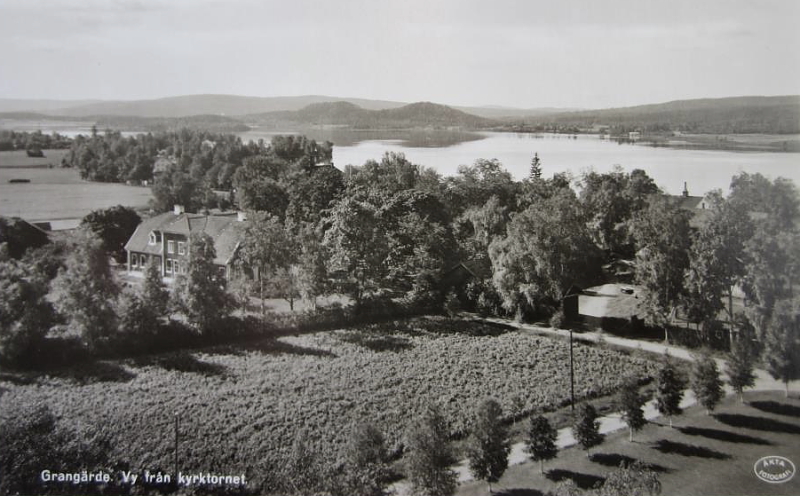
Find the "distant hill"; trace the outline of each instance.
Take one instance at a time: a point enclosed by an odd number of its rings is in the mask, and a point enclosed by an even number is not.
[[[583,110],[576,108],[559,108],[553,107],[531,108],[528,109],[498,106],[465,107],[456,106],[454,108],[478,116],[487,118],[500,120],[515,119],[529,117],[538,117],[567,112],[573,112]]]
[[[474,115],[443,105],[426,102],[419,102],[392,109],[374,110],[365,109],[346,101],[313,104],[294,112],[271,112],[246,116],[244,120],[262,126],[279,128],[290,126],[344,126],[360,129],[396,129],[426,127],[454,127],[474,129],[495,125],[495,121]]]
[[[217,115],[196,115],[184,117],[173,117],[169,118],[159,117],[117,116],[92,116],[98,129],[103,130],[107,128],[116,130],[153,132],[166,131],[174,131],[185,128],[222,133],[246,132],[251,128],[239,120],[229,117]]]
[[[0,113],[23,112],[50,112],[67,107],[80,106],[99,103],[101,100],[57,100],[35,99],[8,99],[0,98]]]
[[[149,117],[184,117],[196,115],[217,115],[238,116],[256,113],[298,110],[314,103],[342,100],[331,97],[314,95],[290,97],[254,97],[230,95],[210,95],[194,95],[170,97],[150,100],[120,101],[109,101],[73,106],[67,106],[51,112],[61,115],[76,116],[111,115]],[[375,100],[355,99],[345,99],[363,108],[376,109],[392,108],[404,105],[404,103]]]
[[[652,132],[679,131],[688,133],[735,134],[759,133],[780,134],[791,134],[800,133],[800,95],[767,97],[753,96],[712,99],[681,100],[657,104],[599,110],[562,113],[521,120],[526,124],[565,127],[588,128],[594,126],[607,126],[620,130]]]

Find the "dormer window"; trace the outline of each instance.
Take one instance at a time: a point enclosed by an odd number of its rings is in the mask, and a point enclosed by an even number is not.
[[[149,245],[155,245],[156,243],[156,235],[155,233],[151,231],[149,235]]]

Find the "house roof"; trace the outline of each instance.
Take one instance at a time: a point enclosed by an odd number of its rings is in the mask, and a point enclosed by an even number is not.
[[[149,233],[157,231],[169,234],[178,234],[188,237],[193,233],[202,232],[207,234],[213,239],[216,255],[214,262],[221,265],[229,263],[233,256],[242,238],[244,230],[248,226],[248,221],[239,221],[236,213],[232,213],[209,215],[186,213],[176,215],[174,212],[167,212],[143,221],[138,227],[125,246],[125,250],[159,255],[162,251],[161,244],[149,245]]]

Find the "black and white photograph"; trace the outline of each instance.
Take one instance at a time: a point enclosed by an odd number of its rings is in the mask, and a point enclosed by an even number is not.
[[[800,496],[800,129],[800,3],[795,0],[495,0],[0,0],[0,288],[0,496],[122,495],[147,496]]]

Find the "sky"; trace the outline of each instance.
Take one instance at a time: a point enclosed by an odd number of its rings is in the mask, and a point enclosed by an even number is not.
[[[692,98],[800,94],[800,0],[606,0],[602,1],[478,0],[278,0],[0,0],[0,45],[6,47],[0,67],[0,98],[133,100],[208,93],[256,96],[323,95],[411,102],[428,101],[451,105],[481,106],[607,108]]]

